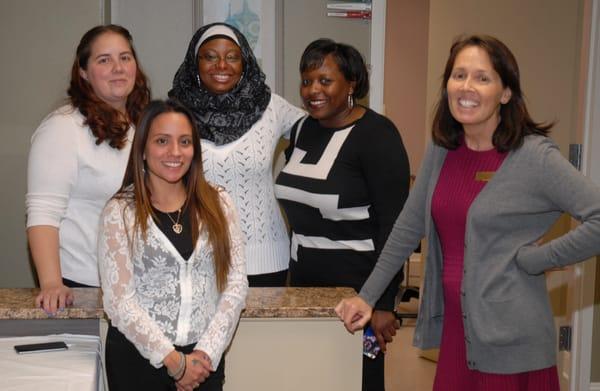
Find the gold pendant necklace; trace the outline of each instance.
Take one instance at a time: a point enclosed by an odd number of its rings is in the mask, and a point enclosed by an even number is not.
[[[177,219],[175,220],[171,217],[170,213],[166,212],[165,212],[173,224],[172,226],[172,230],[177,234],[181,234],[181,233],[183,230],[183,226],[179,222],[181,215],[181,207],[178,211]]]

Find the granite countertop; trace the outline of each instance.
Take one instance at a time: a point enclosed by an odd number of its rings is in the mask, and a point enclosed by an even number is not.
[[[355,291],[351,288],[294,288],[285,287],[281,288],[250,288],[246,302],[246,307],[240,316],[243,318],[319,318],[336,317],[334,308],[342,298],[356,295]]]
[[[342,298],[355,295],[354,289],[349,288],[250,288],[246,303],[246,308],[242,313],[242,318],[322,318],[335,317],[334,307]],[[39,289],[27,288],[0,288],[0,319],[49,319],[45,312],[36,307],[34,301]],[[73,305],[60,312],[53,318],[60,319],[90,319],[103,317],[101,294],[100,289],[94,288],[73,288],[75,300]]]
[[[0,288],[0,319],[47,319],[49,318],[43,310],[35,306],[35,298],[40,290],[36,288]],[[61,319],[91,319],[103,317],[102,303],[100,289],[96,288],[72,288],[75,298],[73,305],[66,308],[62,311],[60,311],[52,318]]]

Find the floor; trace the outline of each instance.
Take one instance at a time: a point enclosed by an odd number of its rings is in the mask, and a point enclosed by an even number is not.
[[[403,324],[392,343],[388,344],[388,350],[386,354],[386,391],[431,391],[435,373],[436,365],[433,361],[420,357],[420,350],[412,346],[412,340],[414,329],[415,319],[404,319]],[[401,312],[405,313],[416,312],[417,306],[417,302],[414,298],[408,303],[400,304]]]

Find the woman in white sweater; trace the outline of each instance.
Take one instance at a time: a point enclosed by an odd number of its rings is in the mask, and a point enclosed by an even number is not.
[[[225,188],[232,197],[240,213],[241,227],[247,241],[247,269],[250,286],[281,286],[285,284],[289,260],[289,240],[286,228],[274,195],[272,171],[273,156],[277,143],[282,136],[287,136],[292,125],[303,115],[303,111],[272,92],[265,82],[265,77],[245,37],[235,28],[223,23],[214,23],[202,27],[194,34],[183,62],[176,74],[169,96],[180,101],[194,113],[199,129],[202,143],[205,174],[208,180]]]
[[[98,243],[98,254],[105,310],[111,321],[106,344],[106,367],[110,390],[187,390],[222,391],[224,375],[223,353],[232,338],[247,292],[243,243],[235,208],[225,190],[208,184],[203,175],[201,149],[192,114],[178,102],[151,101],[144,113],[137,129],[123,183],[116,195],[108,202],[102,215]]]
[[[150,95],[145,76],[139,66],[130,33],[123,27],[115,25],[96,26],[84,34],[77,48],[68,93],[70,102],[47,116],[33,135],[28,167],[28,188],[26,196],[27,220],[27,235],[41,290],[35,302],[50,315],[73,301],[72,287],[99,286],[96,255],[97,228],[100,214],[105,203],[117,189],[122,179],[129,152],[133,129],[132,125],[137,121],[144,106],[148,103]]]

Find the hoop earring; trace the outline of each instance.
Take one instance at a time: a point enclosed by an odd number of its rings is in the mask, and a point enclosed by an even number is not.
[[[197,74],[196,77],[199,88],[200,87],[202,86],[199,74]]]
[[[352,110],[354,106],[354,100],[352,94],[348,94],[348,100],[347,104],[349,109]]]

